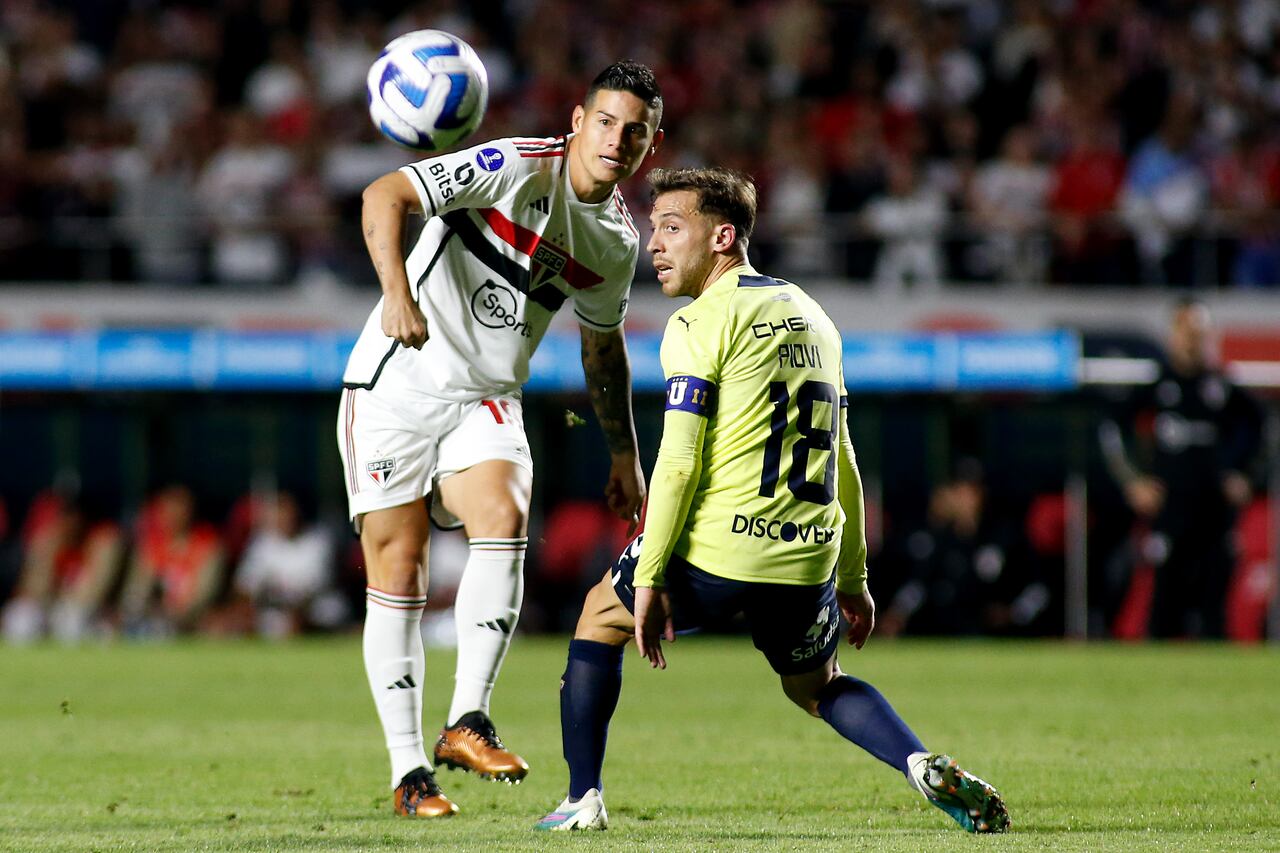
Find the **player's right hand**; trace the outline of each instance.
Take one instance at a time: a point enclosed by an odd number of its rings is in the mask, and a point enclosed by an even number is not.
[[[629,540],[638,528],[640,515],[647,493],[643,472],[637,457],[633,454],[624,453],[613,456],[609,478],[604,491],[607,506],[611,512],[629,523],[626,535]]]
[[[402,301],[389,299],[384,302],[381,319],[381,327],[384,334],[408,348],[421,349],[429,337],[426,319],[417,302],[410,299]]]
[[[675,637],[668,593],[662,588],[636,587],[634,608],[635,636],[639,652],[649,660],[651,668],[665,669],[666,663],[661,644],[662,639],[674,643]]]
[[[875,602],[867,589],[857,594],[846,593],[836,590],[837,603],[845,619],[850,624],[847,636],[848,642],[858,649],[862,648],[875,626]]]

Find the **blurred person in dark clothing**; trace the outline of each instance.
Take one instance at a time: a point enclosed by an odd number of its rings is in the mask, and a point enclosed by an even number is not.
[[[904,631],[916,634],[954,635],[1026,633],[1045,610],[1051,596],[1048,587],[1031,576],[1029,556],[1015,523],[994,510],[986,490],[981,464],[973,458],[958,459],[953,474],[931,492],[926,525],[908,534],[903,546],[910,575],[878,622],[879,631],[893,636]]]
[[[1153,567],[1155,579],[1149,630],[1154,637],[1222,637],[1224,624],[1224,599],[1232,565],[1230,534],[1238,510],[1250,501],[1254,489],[1251,474],[1261,446],[1262,414],[1255,400],[1234,385],[1211,361],[1212,326],[1207,306],[1188,298],[1178,302],[1173,313],[1166,361],[1154,385],[1137,389],[1119,416],[1102,424],[1100,435],[1110,470],[1120,484],[1131,509],[1149,527],[1141,540],[1139,558]]]
[[[832,173],[827,183],[825,209],[841,226],[837,231],[843,252],[842,274],[861,281],[871,277],[880,244],[857,227],[858,217],[869,201],[886,193],[886,184],[884,143],[879,124],[872,127],[849,134],[836,149],[833,160]]]

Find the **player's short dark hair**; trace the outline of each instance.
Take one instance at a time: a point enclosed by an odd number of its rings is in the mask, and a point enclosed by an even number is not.
[[[733,225],[739,242],[745,247],[753,231],[757,213],[757,190],[752,177],[742,172],[728,168],[713,167],[709,168],[655,168],[646,175],[654,198],[668,192],[691,190],[697,193],[701,212],[719,217]]]
[[[653,71],[648,67],[632,60],[621,60],[610,65],[599,73],[588,88],[584,104],[590,103],[595,94],[601,90],[630,92],[654,110],[659,124],[663,108],[662,94]]]

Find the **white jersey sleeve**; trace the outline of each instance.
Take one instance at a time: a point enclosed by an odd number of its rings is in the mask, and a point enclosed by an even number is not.
[[[510,194],[529,171],[507,167],[519,162],[519,154],[512,140],[500,139],[483,143],[474,147],[415,162],[402,167],[400,171],[408,176],[419,196],[425,214],[434,217],[443,215],[456,208],[471,208],[488,206]]]

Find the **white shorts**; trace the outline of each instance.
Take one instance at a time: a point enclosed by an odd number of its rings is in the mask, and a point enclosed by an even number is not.
[[[520,397],[512,395],[460,403],[455,401],[395,402],[394,406],[373,390],[343,389],[336,430],[349,502],[349,517],[354,520],[369,511],[409,504],[430,494],[441,480],[481,462],[491,460],[507,460],[534,471],[524,427]],[[433,501],[432,520],[445,530],[460,527],[462,523],[444,508],[441,501]]]

